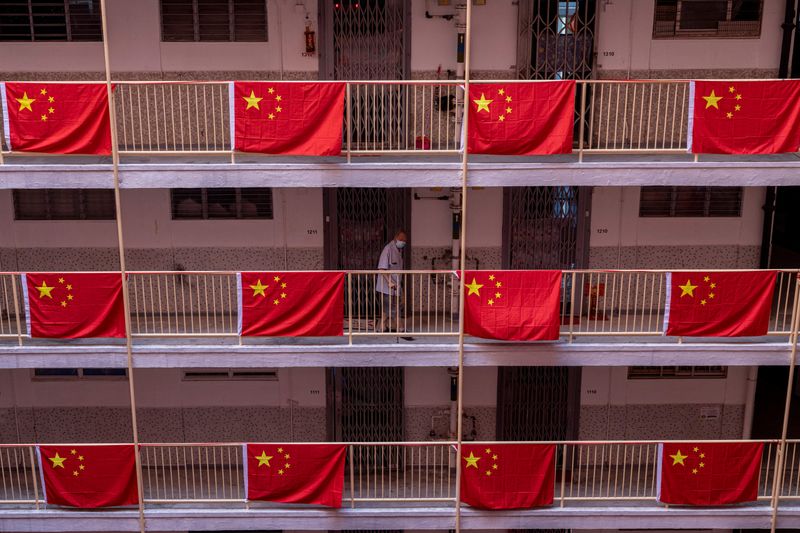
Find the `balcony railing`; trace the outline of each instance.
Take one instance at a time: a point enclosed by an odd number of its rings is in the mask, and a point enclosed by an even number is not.
[[[238,338],[238,307],[236,271],[175,272],[130,272],[128,278],[131,320],[131,333],[134,338]],[[391,296],[375,291],[376,282],[382,271],[350,271],[345,273],[343,333],[350,343],[359,338],[395,337],[402,333],[419,337],[456,337],[459,333],[458,309],[461,291],[458,277],[454,271],[393,271],[400,279],[401,292]],[[663,334],[667,289],[667,270],[607,271],[574,270],[563,272],[561,291],[561,337],[568,342],[579,336],[606,336],[629,337],[658,336]],[[20,273],[0,273],[0,339],[16,339],[19,344],[29,342]],[[797,270],[778,271],[767,336],[784,337],[791,333],[792,313],[795,306]],[[383,316],[387,309],[392,309],[391,317]]]
[[[343,126],[343,153],[350,162],[351,156],[385,154],[425,155],[430,154],[457,154],[461,151],[464,98],[463,81],[416,80],[412,81],[346,81],[346,105]],[[119,151],[124,155],[166,156],[171,155],[230,155],[233,159],[229,97],[232,85],[228,82],[115,81],[115,104]],[[581,157],[585,154],[616,153],[650,154],[687,151],[689,99],[689,80],[646,80],[640,81],[578,80],[576,90],[574,151]],[[0,164],[4,153],[8,154],[8,145],[2,144]],[[494,83],[515,84],[516,80],[499,80]]]
[[[347,443],[343,505],[353,507],[379,504],[389,506],[408,503],[423,502],[431,505],[454,506],[456,499],[456,442],[432,441],[428,442]],[[557,442],[554,490],[554,506],[562,506],[589,501],[596,503],[611,502],[651,501],[655,506],[658,487],[658,441],[612,441],[590,442]],[[176,504],[217,504],[244,505],[246,501],[246,474],[243,464],[244,445],[240,443],[200,444],[141,444],[141,481],[145,507]],[[0,445],[0,509],[5,505],[22,505],[42,508],[45,504],[35,446],[27,445]],[[778,470],[779,441],[765,441],[758,487],[758,501],[770,501],[777,486],[780,501],[786,504],[800,502],[800,440],[787,440],[785,458]],[[775,476],[780,472],[781,476],[776,486]],[[491,447],[493,442],[479,443]]]

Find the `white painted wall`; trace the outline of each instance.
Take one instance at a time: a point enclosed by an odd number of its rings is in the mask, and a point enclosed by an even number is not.
[[[765,199],[765,189],[761,187],[744,188],[742,217],[708,218],[642,218],[638,217],[640,187],[595,187],[593,191],[592,204],[590,247],[614,246],[677,245],[685,246],[718,245],[760,245],[762,237],[763,215],[762,207]]]
[[[450,401],[450,378],[446,368],[438,368],[406,367],[405,372],[405,402],[408,407],[438,406],[447,405]],[[497,367],[481,368],[464,368],[464,408],[479,406],[496,406]]]
[[[598,69],[619,71],[704,69],[777,69],[780,57],[781,25],[783,18],[784,2],[780,0],[766,0],[764,4],[761,37],[756,39],[652,39],[655,0],[615,0],[611,2],[599,2],[597,42],[598,58]]]
[[[583,367],[582,374],[581,404],[589,406],[607,405],[714,404],[741,405],[745,403],[747,367],[730,366],[727,379],[710,379],[706,380],[690,379],[627,380],[627,367]]]

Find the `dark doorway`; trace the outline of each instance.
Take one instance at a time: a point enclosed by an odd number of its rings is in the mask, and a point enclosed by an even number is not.
[[[777,439],[781,438],[789,371],[788,367],[759,366],[754,407],[754,412],[751,435],[752,439]],[[796,373],[794,382],[787,437],[793,439],[800,438],[800,374]]]
[[[327,392],[328,396],[328,436],[330,440],[346,442],[401,442],[404,438],[404,369],[400,367],[361,367],[357,368],[330,368],[328,374]]]
[[[761,255],[761,268],[800,268],[800,240],[797,236],[797,228],[800,228],[800,212],[797,208],[800,203],[800,186],[792,187],[768,187],[765,203],[765,213]]]

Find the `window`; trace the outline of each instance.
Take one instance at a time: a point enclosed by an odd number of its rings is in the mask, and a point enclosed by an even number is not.
[[[634,366],[628,368],[628,380],[641,379],[725,379],[727,376],[727,366]]]
[[[172,216],[173,220],[186,219],[273,219],[272,189],[268,188],[196,188],[192,189],[171,189]]]
[[[656,0],[653,33],[653,38],[723,38],[727,37],[740,38],[756,38],[760,36],[763,0]]]
[[[127,378],[127,369],[123,368],[41,368],[39,369],[34,369],[33,378],[38,381],[55,380],[71,380],[94,379],[123,379]]]
[[[197,369],[199,370],[183,371],[183,381],[248,381],[252,380],[261,381],[278,381],[278,374],[276,370],[252,369]]]
[[[161,19],[162,41],[186,41],[190,42],[203,41],[237,41],[260,42],[267,41],[267,0],[161,0]]]
[[[3,0],[0,4],[0,41],[102,41],[100,0]]]
[[[113,220],[115,216],[114,190],[109,189],[19,189],[13,191],[13,197],[15,216],[15,220]]]
[[[741,217],[742,198],[743,192],[742,187],[674,187],[647,186],[641,187],[639,217]]]

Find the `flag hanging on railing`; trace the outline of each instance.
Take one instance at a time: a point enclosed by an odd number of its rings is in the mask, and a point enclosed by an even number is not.
[[[344,272],[243,272],[238,274],[239,332],[241,336],[343,336],[344,308]]]
[[[233,82],[230,91],[230,112],[233,123],[232,131],[233,147],[237,151],[269,154],[323,156],[341,155],[345,84],[312,82],[296,83],[254,82]]]
[[[139,503],[136,474],[134,445],[38,445],[38,450],[41,472],[45,490],[45,500],[47,504],[86,508],[113,507],[135,505]]]
[[[486,445],[464,444],[462,448],[461,501],[477,508],[488,509],[514,509],[540,507],[552,504],[554,492],[555,468],[554,464],[555,452],[555,444],[498,444]]]
[[[344,479],[344,469],[347,446],[339,444],[262,444],[250,443],[245,446],[247,476],[247,499],[273,502],[315,504],[336,508],[341,508]]]
[[[777,271],[759,271],[667,272],[667,291],[664,329],[666,335],[675,336],[722,337],[753,336],[767,335]]]
[[[124,307],[122,293],[122,279],[120,273],[65,273],[23,273],[23,287],[29,333],[31,337],[48,338],[122,338],[126,337]]]
[[[657,500],[667,504],[707,506],[713,506],[753,501],[757,499],[763,444],[759,442],[730,442],[706,443],[665,443],[660,445],[659,489]]]
[[[472,83],[469,90],[468,123],[468,152],[475,154],[518,155],[536,155],[572,153],[575,106],[575,80],[516,83]]]
[[[482,338],[517,341],[554,340],[559,339],[560,321],[560,291],[562,275],[561,271],[515,271],[502,270],[498,271],[464,271],[465,311],[464,330],[466,334]]]
[[[732,154],[768,154],[800,151],[800,80],[772,80],[768,81],[692,81],[690,85],[689,136],[689,151],[693,153]]]
[[[108,155],[112,152],[110,118],[106,84],[93,83],[29,83],[7,82],[0,92],[2,96],[5,138],[11,151],[59,154],[77,154]]]

